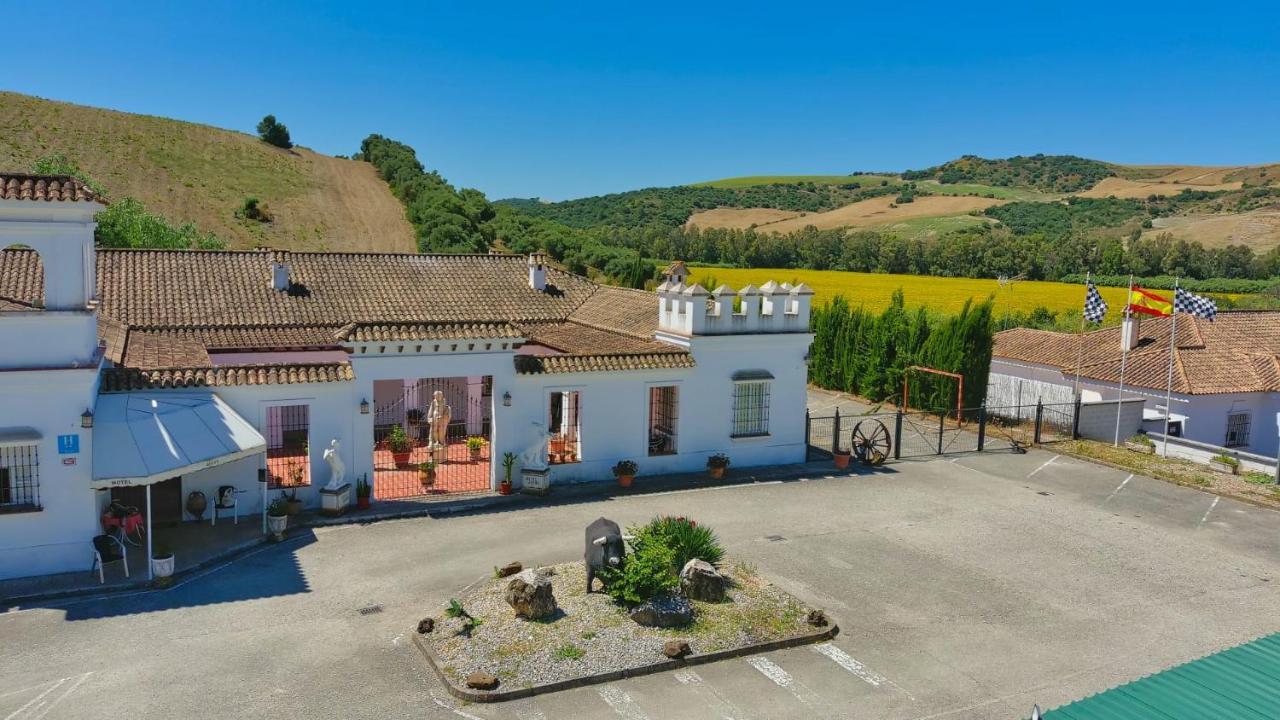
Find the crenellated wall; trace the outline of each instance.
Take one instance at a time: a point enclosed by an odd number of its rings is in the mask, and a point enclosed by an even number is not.
[[[710,292],[696,284],[686,285],[678,280],[668,280],[655,289],[659,299],[659,331],[683,336],[784,333],[808,333],[813,290],[803,283],[797,286],[770,281],[759,288],[749,285],[737,291],[723,285]]]

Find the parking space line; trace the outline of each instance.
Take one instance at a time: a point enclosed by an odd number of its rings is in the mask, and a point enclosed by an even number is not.
[[[1221,499],[1221,496],[1215,496],[1208,509],[1207,509],[1197,525],[1197,529],[1205,523],[1211,513],[1216,507]]]
[[[467,720],[486,720],[476,715],[473,715],[453,706],[453,705],[437,696],[433,689],[431,696],[436,705],[453,713],[454,714]]]
[[[634,702],[628,693],[613,685],[606,684],[599,687],[597,691],[600,696],[616,714],[628,720],[649,720],[649,716],[642,711]]]
[[[1039,472],[1053,463],[1061,457],[1060,455],[1055,455],[1047,461],[1038,467],[1026,476],[1028,479],[1035,475]]]
[[[713,706],[714,711],[721,720],[740,720],[745,717],[739,708],[725,698],[713,687],[708,685],[692,668],[674,671],[673,676],[680,684],[691,687],[695,693],[705,700],[709,700],[708,705]]]
[[[46,704],[42,703],[38,714],[32,716],[32,720],[39,720],[47,715],[54,707],[74,693],[78,687],[94,672],[90,671],[83,674],[66,690],[62,692],[50,702]]]
[[[875,687],[879,687],[887,679],[871,671],[858,661],[831,643],[824,643],[813,646],[813,650],[829,658],[841,667],[860,679]]]
[[[1108,502],[1114,498],[1133,478],[1134,474],[1131,473],[1118,485],[1106,499],[1104,502]]]
[[[516,715],[519,720],[546,720],[545,714],[535,706],[531,705],[523,705],[516,708]],[[533,702],[531,700],[527,702]]]
[[[802,704],[811,708],[815,706],[816,695],[797,681],[785,670],[765,656],[759,656],[746,659],[748,663],[763,675],[780,687],[786,690]]]
[[[64,677],[56,682],[50,687],[5,717],[4,720],[12,720],[17,717],[31,707],[55,690],[63,685],[70,677]]]

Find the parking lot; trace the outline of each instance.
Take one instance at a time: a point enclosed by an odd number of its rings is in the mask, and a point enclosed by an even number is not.
[[[165,591],[45,602],[0,613],[0,718],[214,717],[663,718],[1024,718],[1035,701],[1047,708],[1278,629],[1280,538],[1275,512],[1038,450],[1023,455],[989,452],[890,464],[873,472],[687,491],[626,496],[510,511],[304,530],[284,545],[265,547]],[[409,640],[414,625],[461,588],[511,559],[539,565],[581,557],[582,527],[601,514],[626,525],[660,513],[688,514],[714,527],[730,552],[811,605],[827,609],[842,629],[833,642],[495,705],[462,704],[444,692]]]

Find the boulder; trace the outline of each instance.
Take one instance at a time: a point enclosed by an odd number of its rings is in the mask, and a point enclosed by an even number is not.
[[[519,562],[512,562],[498,569],[497,574],[499,578],[505,578],[523,571],[523,565]]]
[[[466,684],[468,688],[482,690],[492,690],[496,688],[499,682],[496,676],[486,673],[477,671],[469,674],[466,679]]]
[[[418,634],[427,634],[432,632],[436,621],[432,618],[424,618],[419,623],[417,628]]]
[[[729,581],[727,577],[718,572],[714,566],[704,560],[692,559],[685,564],[680,574],[680,587],[683,594],[690,599],[708,602],[720,602],[724,600]]]
[[[673,659],[679,659],[683,658],[691,653],[691,649],[688,642],[683,640],[669,640],[664,643],[663,652],[666,657]]]
[[[693,621],[693,607],[685,597],[665,595],[651,600],[635,607],[629,613],[631,619],[642,626],[651,627],[668,628],[685,626]]]
[[[816,627],[824,627],[828,625],[829,621],[826,616],[824,611],[819,609],[814,609],[809,612],[806,618],[806,622],[810,625]]]
[[[504,597],[515,611],[517,617],[534,620],[550,617],[557,612],[557,604],[553,592],[552,584],[549,576],[530,570],[525,570],[515,575],[508,585]]]

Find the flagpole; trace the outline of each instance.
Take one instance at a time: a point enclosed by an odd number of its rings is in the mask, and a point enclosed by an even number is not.
[[[1169,353],[1169,361],[1167,373],[1166,402],[1166,409],[1164,423],[1162,449],[1162,457],[1167,458],[1169,426],[1172,407],[1171,398],[1174,362],[1174,357],[1176,349],[1176,328],[1178,288],[1179,288],[1180,278],[1176,276],[1173,301],[1171,312],[1171,335]]]
[[[1085,331],[1086,323],[1085,313],[1081,312],[1081,320],[1080,333],[1078,337],[1078,349],[1075,378],[1073,389],[1074,400],[1078,403],[1080,399],[1080,388],[1081,368],[1084,344],[1083,339],[1083,335]],[[1086,304],[1089,298],[1089,293],[1088,289],[1091,278],[1091,271],[1087,271],[1086,276]]]
[[[1122,322],[1121,338],[1122,342],[1122,360],[1119,383],[1114,439],[1113,445],[1118,447],[1120,430],[1124,383],[1129,345],[1129,339],[1125,334],[1127,326],[1131,327],[1130,323]],[[1124,311],[1124,321],[1128,321],[1132,315],[1130,307],[1132,299],[1133,287],[1133,276],[1131,273]]]

